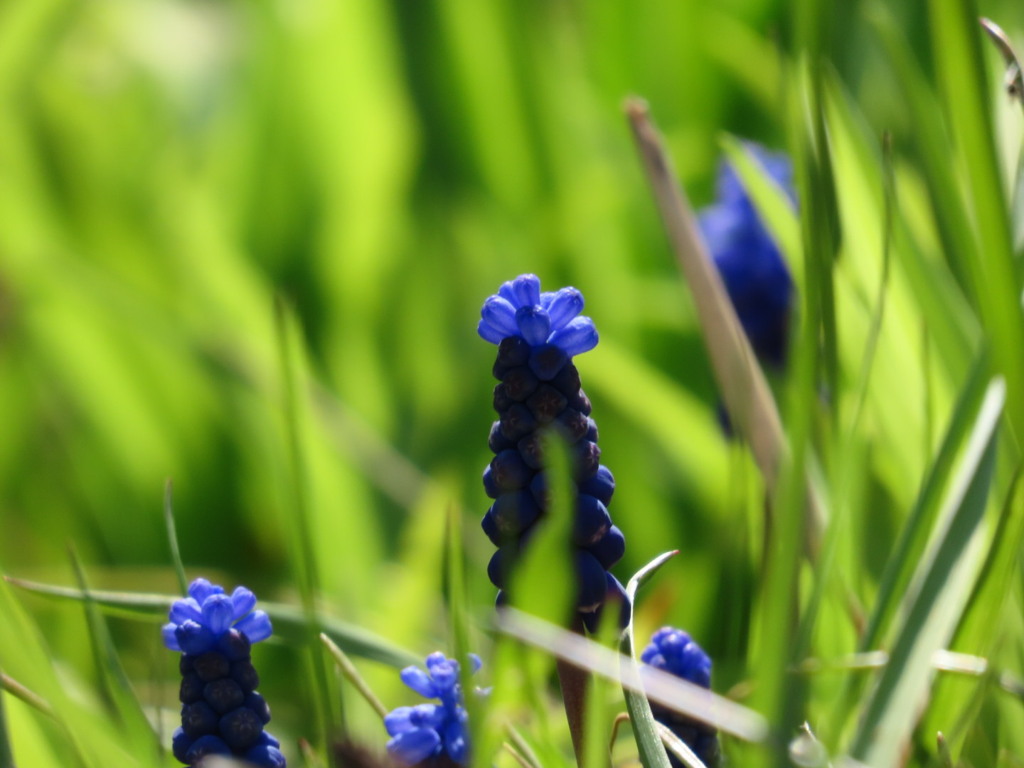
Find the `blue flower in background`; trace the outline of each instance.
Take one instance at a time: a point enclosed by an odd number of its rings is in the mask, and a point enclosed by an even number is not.
[[[385,717],[384,724],[391,738],[387,744],[388,753],[408,766],[443,764],[446,759],[459,766],[468,765],[469,749],[467,722],[459,677],[460,669],[458,662],[449,659],[438,651],[426,657],[426,671],[412,665],[401,671],[401,679],[408,687],[425,698],[439,700],[439,704],[433,703],[399,707]],[[481,668],[481,662],[478,656],[470,655],[473,674]]]
[[[170,622],[163,627],[164,642],[169,649],[182,652],[179,668],[182,676],[179,694],[182,724],[173,734],[172,747],[175,757],[184,764],[194,767],[209,754],[240,758],[263,768],[286,768],[286,761],[275,738],[263,729],[270,719],[269,706],[257,691],[259,676],[251,662],[251,645],[272,635],[271,622],[264,611],[253,611],[257,599],[250,590],[240,586],[228,597],[222,588],[198,578],[188,588],[188,597],[174,602],[169,613]]]
[[[611,472],[600,461],[597,426],[572,356],[593,349],[599,338],[592,319],[578,316],[584,305],[582,294],[571,286],[552,293],[541,293],[539,278],[528,273],[506,283],[484,302],[478,332],[486,340],[499,345],[493,375],[500,381],[494,390],[493,405],[500,419],[492,424],[488,444],[495,456],[483,473],[483,486],[493,502],[482,520],[482,528],[497,549],[488,566],[488,576],[499,590],[498,605],[507,602],[508,575],[532,537],[536,523],[548,513],[549,497],[543,450],[546,433],[552,430],[564,436],[569,448],[575,495],[572,562],[577,580],[576,607],[586,628],[595,629],[604,604],[611,599],[623,606],[620,621],[623,625],[628,601],[623,587],[608,570],[624,555],[625,543],[622,531],[613,524],[608,509],[616,484]]]
[[[790,274],[777,246],[756,212],[749,196],[731,165],[724,161],[720,167],[717,186],[718,200],[700,213],[699,222],[703,236],[718,269],[741,324],[758,358],[765,363],[781,369],[787,358],[789,322],[794,292]],[[748,148],[774,181],[779,184],[795,206],[791,163],[785,155],[768,152],[756,144],[747,144]]]
[[[710,688],[711,659],[692,639],[685,631],[671,627],[663,627],[653,634],[650,644],[641,652],[641,661],[704,688]],[[652,709],[655,719],[667,726],[708,766],[716,765],[719,757],[719,746],[716,732],[709,727],[664,707],[652,703]],[[676,768],[683,768],[682,763],[670,753],[670,760]]]

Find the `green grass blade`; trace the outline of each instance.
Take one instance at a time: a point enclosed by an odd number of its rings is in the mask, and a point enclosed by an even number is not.
[[[647,696],[642,692],[623,688],[628,711],[641,762],[645,768],[669,768],[670,764],[665,749],[658,724],[654,719]],[[630,579],[626,589],[630,602],[630,617],[620,643],[620,652],[630,659],[631,670],[634,674],[638,673],[639,665],[636,656],[634,617],[637,590],[656,573],[658,569],[678,553],[673,551],[660,556],[648,564]]]
[[[130,742],[133,753],[141,758],[146,755],[156,760],[161,751],[154,732],[147,719],[135,694],[129,678],[123,667],[103,616],[91,598],[82,564],[72,547],[70,554],[73,568],[84,598],[83,603],[90,635],[91,645],[96,671],[108,704],[116,714],[123,733]]]
[[[318,621],[324,632],[348,654],[400,668],[423,661],[416,655],[362,628],[320,612]],[[112,614],[138,620],[166,622],[167,613],[177,596],[157,594],[93,590],[88,595],[97,605]],[[306,626],[304,609],[291,605],[261,601],[260,606],[272,619],[276,635],[288,642],[300,642]],[[61,600],[84,601],[87,597],[80,589],[39,583],[5,576],[7,583],[34,593]]]
[[[990,89],[982,66],[981,35],[976,8],[971,0],[933,0],[929,5],[933,49],[938,67],[940,90],[966,177],[977,248],[976,257],[969,262],[974,267],[979,310],[992,344],[995,369],[1005,376],[1008,394],[1007,413],[1014,434],[1020,439],[1024,434],[1024,360],[1019,351],[1024,347],[1024,324],[1021,320],[1020,287],[1014,260],[1008,209],[995,146],[992,112],[988,97]]]
[[[344,731],[344,714],[340,699],[335,693],[324,657],[319,648],[319,635],[326,629],[320,625],[317,607],[319,591],[319,578],[309,498],[304,427],[298,393],[303,392],[304,370],[300,363],[300,335],[293,315],[282,299],[275,302],[275,323],[278,344],[280,375],[283,386],[283,406],[287,440],[287,451],[290,467],[292,520],[289,529],[293,535],[293,560],[298,563],[296,576],[306,624],[305,644],[311,667],[308,683],[309,693],[313,698],[317,715],[320,747],[329,754],[328,743],[338,729]],[[329,756],[328,760],[333,766],[333,758]]]
[[[165,525],[172,563],[179,583],[180,593],[185,596],[188,591],[188,581],[181,556],[173,510],[173,482],[168,478],[165,485],[163,510]]]
[[[851,750],[854,757],[872,765],[889,765],[896,761],[909,737],[932,676],[931,660],[935,652],[946,645],[959,620],[974,580],[985,509],[994,468],[997,428],[1005,400],[1005,383],[997,378],[989,387],[974,426],[970,441],[936,525],[936,537],[929,551],[921,561],[909,592],[907,617],[896,641],[890,660],[869,700]]]
[[[345,653],[326,633],[321,633],[320,639],[334,660],[340,671],[345,678],[378,715],[382,718],[389,712],[377,697]]]
[[[4,709],[3,694],[0,690],[0,768],[14,768],[14,762]]]

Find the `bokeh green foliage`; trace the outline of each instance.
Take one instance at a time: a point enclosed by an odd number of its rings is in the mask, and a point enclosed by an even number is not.
[[[968,80],[980,52],[960,51],[917,3],[652,0],[477,2],[106,0],[9,0],[0,11],[0,568],[8,574],[74,585],[66,544],[74,541],[92,586],[173,593],[177,589],[160,511],[164,481],[172,477],[182,554],[189,571],[295,604],[315,584],[323,610],[422,655],[451,645],[446,612],[445,521],[462,520],[469,612],[485,618],[494,592],[482,574],[492,549],[480,531],[493,350],[474,334],[479,305],[504,279],[535,271],[549,288],[571,283],[583,291],[603,341],[578,362],[618,487],[611,511],[629,542],[621,580],[668,547],[682,551],[642,593],[637,626],[684,625],[716,659],[715,688],[742,697],[761,670],[766,596],[762,484],[742,447],[723,440],[715,418],[716,394],[690,301],[668,251],[619,109],[627,93],[645,96],[664,130],[683,182],[699,204],[710,199],[723,131],[795,152],[807,182],[835,196],[786,249],[804,298],[803,321],[834,313],[836,325],[798,383],[780,382],[780,404],[789,425],[797,408],[834,512],[830,558],[798,573],[807,655],[835,659],[859,649],[850,605],[873,606],[895,540],[910,517],[973,361],[985,350],[1013,385],[1020,291],[998,198],[1020,149],[1020,118],[999,91],[998,58],[985,49],[986,79]],[[71,749],[60,728],[6,696],[4,712],[22,765],[48,765],[116,743],[116,728],[76,705],[78,691],[103,690],[80,608],[19,595],[0,584],[0,665],[96,739]],[[998,669],[1020,674],[1019,498],[1012,496],[1024,395],[1011,386],[1006,399],[1011,422],[986,519],[988,579],[978,582],[955,639],[958,650],[989,657]],[[915,744],[915,758],[934,751],[934,730],[951,731],[956,754],[1024,753],[1012,724],[1021,707],[993,685],[943,680]],[[310,735],[315,692],[300,684],[314,652],[279,642],[258,659],[277,732],[290,741]],[[111,634],[144,705],[174,707],[173,665],[152,624],[114,620]],[[860,701],[841,672],[809,679],[805,711],[831,745],[849,746]],[[372,743],[384,740],[375,716],[347,691],[345,713],[354,733]],[[390,707],[408,701],[391,668],[368,663],[364,673]],[[810,149],[797,93],[811,93],[829,146]],[[992,2],[979,9],[1019,35],[1023,22],[1013,2]],[[537,749],[547,758],[568,742],[558,726],[544,725]],[[1000,139],[991,158],[976,137],[988,127],[979,110],[992,110]],[[922,514],[909,555],[919,557],[935,516]],[[893,647],[894,604],[875,647]],[[282,326],[294,340],[293,362],[282,367]],[[887,170],[880,149],[883,129],[896,147]],[[950,109],[964,93],[977,95],[965,117]],[[823,216],[832,216],[834,241],[818,240]],[[75,684],[56,685],[48,655]],[[952,458],[935,482],[943,489],[957,469]],[[525,705],[541,716],[549,702],[536,697]],[[296,384],[290,407],[284,370]]]

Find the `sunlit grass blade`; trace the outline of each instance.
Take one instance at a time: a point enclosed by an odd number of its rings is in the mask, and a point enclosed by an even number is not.
[[[729,699],[657,669],[634,670],[628,657],[610,650],[581,636],[515,610],[508,609],[497,616],[497,627],[499,631],[600,676],[619,682],[623,687],[646,695],[652,701],[748,742],[761,742],[769,737],[768,723],[760,714]]]
[[[97,676],[100,681],[108,704],[117,715],[123,734],[130,740],[133,753],[141,758],[146,755],[155,760],[161,751],[154,731],[147,719],[134,692],[131,682],[122,665],[104,618],[96,605],[91,599],[84,570],[75,550],[71,547],[70,556],[74,572],[84,599],[83,604],[89,630],[91,645]]]
[[[970,262],[975,270],[979,310],[992,344],[993,360],[996,370],[1006,378],[1008,397],[1006,407],[1013,433],[1019,440],[1024,433],[1024,360],[1019,351],[1024,347],[1024,323],[1021,318],[1020,285],[1014,259],[1008,210],[995,146],[989,84],[986,79],[981,52],[981,33],[974,4],[969,0],[933,0],[929,5],[932,43],[938,69],[940,90],[967,182],[969,209],[973,215],[976,256]]]
[[[333,764],[328,742],[339,729],[344,732],[344,714],[340,698],[335,694],[323,655],[319,649],[319,634],[326,629],[320,625],[317,607],[319,588],[318,568],[311,515],[304,438],[304,427],[299,395],[306,390],[302,385],[304,368],[301,364],[300,335],[293,315],[282,299],[274,304],[281,380],[283,385],[283,407],[290,467],[292,517],[288,528],[293,534],[292,550],[297,572],[296,577],[306,624],[305,642],[310,668],[307,684],[318,717],[319,745],[328,755],[328,761]]]
[[[321,612],[318,616],[318,621],[324,632],[347,653],[395,667],[402,667],[422,661],[418,656],[358,626],[347,623]],[[178,596],[98,590],[90,590],[89,596],[98,606],[113,614],[137,620],[165,621],[169,609]],[[273,621],[275,632],[289,642],[298,642],[304,637],[305,615],[302,608],[286,604],[260,601],[260,608],[266,611]],[[44,584],[5,576],[6,581],[12,585],[40,595],[63,600],[84,601],[86,596],[80,589]]]
[[[188,591],[188,582],[180,552],[173,507],[173,483],[169,477],[165,484],[163,509],[165,525],[172,563],[177,577],[181,594],[186,595]]]
[[[2,690],[0,690],[0,768],[14,768],[14,762],[10,742],[5,714]]]
[[[383,718],[388,711],[370,688],[346,654],[326,633],[321,633],[320,639],[332,657],[344,677],[379,716]]]
[[[730,163],[740,178],[756,209],[784,258],[796,285],[804,285],[804,261],[799,218],[793,205],[782,188],[775,182],[753,154],[740,139],[727,134],[721,140],[722,147]]]
[[[986,394],[988,383],[986,379],[987,362],[983,356],[977,360],[962,390],[955,407],[947,430],[922,486],[914,506],[888,559],[866,628],[859,645],[861,651],[877,646],[895,614],[896,601],[906,587],[924,549],[930,529],[956,458],[975,423],[976,416]]]
[[[667,757],[661,732],[653,716],[649,702],[644,692],[623,688],[631,724],[641,761],[645,768],[668,768],[670,764]],[[669,560],[678,553],[674,551],[662,555],[652,561],[634,575],[628,583],[626,589],[630,602],[630,613],[629,620],[620,642],[620,651],[624,657],[623,664],[629,664],[633,673],[638,673],[639,668],[636,656],[634,617],[637,591],[641,585],[645,583]]]
[[[1005,400],[1005,383],[999,378],[990,384],[972,431],[971,438],[936,523],[935,536],[928,551],[921,560],[908,594],[906,619],[897,638],[890,659],[867,703],[851,752],[854,757],[873,765],[888,765],[896,761],[911,731],[931,678],[931,659],[934,653],[945,646],[959,620],[976,575],[983,528],[982,524],[995,462],[996,433]]]
[[[748,440],[770,496],[774,494],[787,450],[786,442],[777,408],[762,372],[699,233],[693,212],[674,174],[671,161],[643,102],[632,98],[625,107],[643,164],[672,247],[692,293],[712,366],[727,409],[739,433]],[[823,500],[817,497],[813,488],[807,488],[807,546],[813,554],[819,546],[825,518]]]

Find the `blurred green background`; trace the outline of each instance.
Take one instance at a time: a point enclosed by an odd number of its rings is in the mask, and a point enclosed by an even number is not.
[[[628,539],[621,580],[668,547],[683,551],[647,593],[640,618],[647,629],[668,622],[687,627],[716,658],[720,691],[743,680],[750,607],[758,575],[760,481],[745,455],[720,437],[715,419],[716,395],[689,296],[670,255],[620,109],[628,93],[648,99],[696,205],[710,202],[723,132],[784,149],[787,132],[781,101],[794,4],[764,0],[555,0],[415,2],[308,0],[8,0],[0,8],[0,567],[8,574],[60,584],[74,583],[66,548],[73,541],[95,587],[176,592],[161,512],[164,482],[171,477],[182,553],[190,575],[252,587],[261,598],[296,602],[297,552],[290,545],[295,506],[274,304],[297,317],[308,365],[301,393],[303,466],[324,604],[331,613],[422,655],[447,644],[442,568],[444,518],[453,509],[463,512],[471,601],[482,613],[494,597],[483,571],[492,549],[477,525],[488,504],[478,478],[486,463],[494,349],[475,335],[480,303],[507,278],[534,271],[549,290],[571,283],[583,291],[603,341],[577,362],[601,432],[602,459],[619,482],[611,512]],[[880,3],[824,3],[828,63],[869,138],[888,130],[912,165],[916,130],[869,20]],[[929,445],[909,457],[902,495],[870,458],[862,491],[874,516],[861,524],[883,543],[892,539],[917,489]],[[116,621],[113,628],[133,680],[153,682],[147,703],[174,703],[172,665],[152,626]],[[87,680],[91,673],[80,609],[23,596],[52,653]],[[278,732],[302,736],[303,697],[288,694],[288,675],[303,663],[280,644],[260,664]],[[933,67],[924,12],[912,0],[884,5],[927,74]],[[1020,4],[1009,0],[980,7],[1014,34],[1024,29]],[[391,670],[369,670],[389,705],[403,703]],[[866,554],[858,587],[877,580],[886,552],[883,546]],[[934,408],[949,408],[941,382]],[[915,421],[907,441],[926,429]]]

